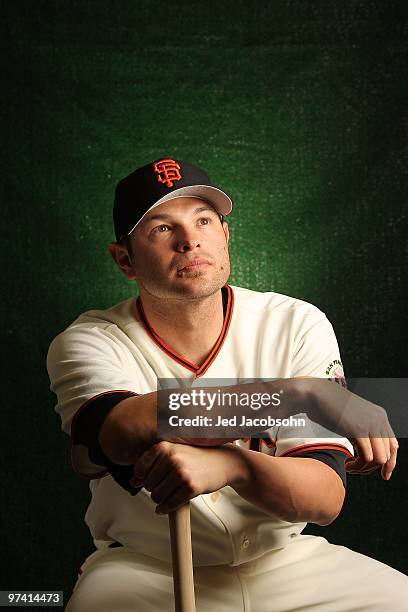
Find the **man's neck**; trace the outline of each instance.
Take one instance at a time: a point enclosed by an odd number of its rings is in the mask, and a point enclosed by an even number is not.
[[[149,323],[155,332],[166,344],[180,355],[197,365],[201,364],[209,354],[220,334],[223,326],[223,303],[221,289],[213,295],[196,300],[168,299],[163,300],[155,298],[150,294],[141,291],[141,299],[144,312]]]

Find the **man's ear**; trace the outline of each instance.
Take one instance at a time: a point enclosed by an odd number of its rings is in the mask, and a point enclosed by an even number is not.
[[[126,247],[116,242],[111,242],[108,246],[108,250],[112,258],[121,271],[125,276],[128,280],[132,280],[136,279],[136,275],[134,271],[132,262]]]
[[[227,245],[229,241],[229,229],[228,224],[224,219],[222,225],[224,232],[224,233],[226,237]]]

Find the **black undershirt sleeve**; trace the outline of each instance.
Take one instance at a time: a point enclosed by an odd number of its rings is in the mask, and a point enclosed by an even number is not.
[[[129,480],[133,475],[133,465],[118,465],[113,463],[107,458],[99,444],[99,434],[105,419],[110,412],[119,402],[128,397],[136,396],[137,394],[133,392],[119,391],[114,391],[102,394],[88,401],[81,409],[75,421],[75,425],[72,431],[72,444],[81,444],[87,446],[90,460],[98,465],[104,466],[118,484],[132,495],[136,495],[143,487],[133,487],[129,484]]]
[[[324,449],[321,450],[314,450],[309,452],[305,451],[292,456],[296,458],[301,457],[315,459],[321,461],[331,467],[340,477],[346,489],[347,479],[346,475],[345,462],[348,456],[341,451]]]
[[[323,449],[299,452],[295,455],[289,455],[289,457],[300,457],[316,459],[316,460],[321,461],[331,467],[340,477],[346,489],[347,482],[345,465],[345,461],[348,456],[346,453],[339,450],[326,449],[322,448]],[[250,449],[253,450],[259,451],[261,439],[255,437],[250,439]],[[268,437],[267,441],[270,441]]]

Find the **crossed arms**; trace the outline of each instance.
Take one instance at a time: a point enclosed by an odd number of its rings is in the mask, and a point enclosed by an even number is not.
[[[101,449],[109,460],[118,465],[134,464],[132,486],[143,486],[150,492],[159,512],[166,513],[176,509],[197,495],[214,491],[228,485],[244,498],[266,512],[290,522],[312,522],[322,525],[328,525],[338,516],[345,498],[345,489],[339,475],[326,464],[308,457],[276,457],[234,446],[229,439],[158,439],[157,434],[156,412],[157,392],[125,399],[117,404],[103,422],[98,438]],[[383,478],[388,480],[395,466],[398,446],[383,409],[327,381],[311,379],[285,379],[267,383],[273,388],[285,387],[287,400],[282,416],[299,413],[299,404],[310,417],[326,426],[337,425],[335,429],[355,433],[353,440],[359,456],[349,463],[351,472],[368,472],[381,466]],[[370,432],[382,432],[381,436],[370,436]]]

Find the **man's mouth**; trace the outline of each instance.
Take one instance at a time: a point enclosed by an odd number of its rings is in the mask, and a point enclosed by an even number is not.
[[[204,259],[196,259],[191,261],[183,267],[178,269],[177,272],[178,275],[183,272],[187,272],[194,271],[202,267],[205,267],[211,265],[210,262]]]

